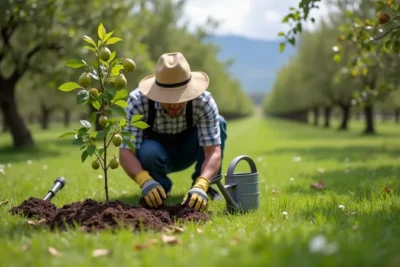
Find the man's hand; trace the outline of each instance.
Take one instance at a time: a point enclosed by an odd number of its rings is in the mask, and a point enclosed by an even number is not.
[[[162,205],[164,201],[167,197],[165,192],[163,188],[159,183],[152,179],[152,178],[147,171],[143,170],[136,175],[134,180],[138,183],[142,191],[142,194],[146,202],[150,207],[154,207],[157,208]]]
[[[198,177],[195,182],[191,190],[188,191],[183,200],[181,204],[183,206],[188,199],[189,197],[188,207],[193,208],[194,208],[195,211],[204,210],[206,209],[208,201],[207,193],[206,193],[210,185],[209,180],[203,177]]]

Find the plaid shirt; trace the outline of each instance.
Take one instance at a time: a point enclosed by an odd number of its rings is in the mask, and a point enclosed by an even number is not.
[[[206,91],[204,93],[192,101],[193,111],[193,122],[198,130],[198,138],[200,147],[201,146],[221,145],[221,141],[220,136],[219,113],[217,105],[210,92]],[[136,150],[139,150],[142,140],[143,130],[135,127],[131,125],[131,119],[133,115],[144,115],[143,120],[146,121],[148,117],[148,98],[143,95],[137,88],[130,93],[127,101],[129,106],[125,109],[127,116],[127,125],[123,131],[130,131],[136,140],[132,140]],[[164,111],[161,104],[155,101],[156,114],[152,130],[159,133],[172,134],[178,133],[183,131],[187,128],[185,116],[185,111],[178,117],[174,118],[170,117],[168,113]],[[128,148],[126,144],[122,143],[120,148]]]

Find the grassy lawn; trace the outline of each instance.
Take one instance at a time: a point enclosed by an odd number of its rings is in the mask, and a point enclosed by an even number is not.
[[[53,125],[52,131],[42,132],[33,128],[40,150],[25,152],[13,151],[4,146],[11,140],[7,135],[0,136],[0,163],[5,164],[5,175],[0,173],[0,202],[7,199],[9,203],[0,207],[0,266],[207,266],[224,264],[235,266],[400,266],[400,199],[398,195],[399,184],[400,126],[388,123],[378,125],[379,136],[360,136],[362,124],[352,121],[349,132],[342,132],[254,116],[249,119],[228,123],[228,137],[224,163],[224,174],[233,158],[239,155],[248,155],[256,162],[259,174],[261,205],[260,210],[244,215],[225,215],[225,202],[211,202],[212,221],[201,225],[187,224],[183,232],[176,234],[181,241],[181,245],[165,245],[161,242],[142,250],[136,250],[134,246],[155,238],[160,239],[161,233],[132,233],[126,230],[120,230],[115,233],[88,234],[77,231],[52,233],[45,228],[29,226],[24,218],[9,215],[8,210],[30,197],[44,197],[56,177],[65,176],[68,185],[51,201],[58,206],[91,198],[102,202],[105,197],[101,172],[90,169],[90,160],[82,164],[78,147],[71,146],[69,141],[56,139],[65,129]],[[141,192],[120,168],[112,171],[109,185],[111,198],[133,203]],[[179,201],[190,186],[191,169],[171,175],[174,181],[173,196],[171,203]],[[103,257],[92,257],[93,249],[109,249],[112,253]],[[310,188],[310,184],[322,180],[327,186],[325,192]],[[52,246],[63,254],[59,257],[52,256],[47,250]],[[250,170],[246,162],[240,162],[237,168],[237,172]],[[393,191],[388,194],[381,191],[386,185]],[[29,250],[21,249],[28,244]]]

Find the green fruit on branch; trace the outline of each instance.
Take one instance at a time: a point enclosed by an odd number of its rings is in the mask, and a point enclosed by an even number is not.
[[[96,170],[99,169],[100,165],[100,163],[96,160],[92,162],[92,168]]]
[[[119,163],[118,159],[114,158],[112,160],[111,158],[109,165],[111,169],[115,169],[118,168],[119,164]]]
[[[78,80],[79,85],[80,85],[85,88],[89,87],[91,84],[91,79],[90,75],[86,72],[85,72],[81,74]]]
[[[115,82],[114,82],[117,89],[122,89],[126,87],[127,83],[127,81],[125,77],[122,73],[121,73],[117,75],[115,79]]]
[[[105,116],[101,116],[99,119],[99,124],[104,127],[106,126],[108,122],[108,118]]]
[[[94,97],[98,97],[99,96],[99,92],[98,89],[94,88],[92,88],[89,90],[89,94],[93,96]]]
[[[136,65],[134,61],[132,59],[126,58],[123,61],[123,66],[124,70],[128,72],[132,72],[136,69]]]
[[[108,49],[110,48],[104,47],[100,50],[99,54],[100,58],[104,61],[108,61],[110,59],[111,55],[111,51]]]
[[[115,134],[112,139],[113,144],[117,147],[121,145],[122,141],[122,136],[118,134]]]

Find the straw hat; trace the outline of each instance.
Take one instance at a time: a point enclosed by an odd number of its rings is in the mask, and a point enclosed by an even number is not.
[[[191,71],[190,67],[184,56],[178,52],[166,53],[161,55],[156,65],[156,70],[155,74],[148,75],[140,81],[138,88],[148,98],[161,103],[182,103],[193,99],[199,96],[208,88],[209,82],[209,78],[206,73],[198,71]]]

